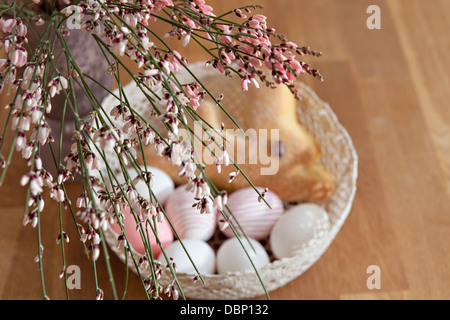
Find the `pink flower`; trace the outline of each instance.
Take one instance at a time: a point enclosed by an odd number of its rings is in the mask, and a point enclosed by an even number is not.
[[[207,15],[214,16],[213,12],[213,8],[211,6],[203,4],[199,4],[198,7],[199,11],[204,14]]]
[[[24,147],[22,151],[22,158],[27,159],[31,158],[34,147],[32,143],[29,143],[28,146]]]
[[[188,26],[188,27],[192,29],[196,29],[198,27],[196,23],[191,19],[185,16],[186,15],[181,15],[182,19],[184,24]]]
[[[138,22],[138,20],[136,16],[130,13],[125,16],[125,19],[124,19],[127,24],[132,27],[136,27]]]
[[[257,67],[261,66],[262,64],[261,60],[258,59],[254,57],[250,57],[248,60],[248,64],[249,63],[254,66]]]
[[[58,77],[50,81],[48,86],[49,86],[50,90],[49,88],[50,95],[52,98],[56,95],[60,93],[63,89],[67,89],[68,87],[68,80],[61,76]]]
[[[125,38],[121,39],[119,38],[113,41],[112,51],[120,56],[123,56],[127,47],[128,40]]]
[[[63,202],[65,199],[65,195],[63,189],[58,185],[54,185],[50,192],[50,198],[51,198],[58,202]],[[77,202],[78,204],[78,201]]]
[[[164,9],[166,7],[173,7],[174,5],[172,1],[170,0],[157,0],[153,2],[157,11]]]
[[[191,192],[194,193],[196,199],[203,199],[204,197],[208,197],[211,193],[209,186],[203,178],[199,177],[192,180],[186,185],[186,190]]]
[[[183,66],[180,61],[182,61],[184,60],[182,56],[176,51],[173,51],[173,54],[169,54],[168,56],[168,60],[170,63],[169,65],[170,69],[174,71],[178,71],[182,69],[183,67]]]
[[[226,65],[230,65],[232,62],[229,56],[226,52],[222,51],[220,53],[220,57],[221,57],[223,61]]]
[[[24,186],[28,184],[29,184],[30,190],[33,196],[37,196],[39,194],[43,192],[43,181],[41,177],[33,173],[30,173],[22,177],[21,181],[21,185]]]
[[[267,19],[268,18],[263,15],[256,15],[251,18],[252,19],[259,21],[257,22],[265,23]]]
[[[244,78],[241,83],[241,89],[244,91],[248,91],[248,84],[251,82],[246,78]]]
[[[262,46],[260,50],[261,50],[261,53],[267,57],[265,58],[269,58],[271,56],[272,52],[272,51],[269,47],[264,45],[265,46]]]
[[[255,53],[255,49],[250,46],[251,45],[243,44],[239,44],[237,48],[237,49],[246,53],[250,55],[256,54]]]
[[[195,178],[196,167],[195,163],[189,162],[184,162],[179,168],[179,169],[178,173],[180,177],[184,177],[185,175],[188,179],[192,179]]]
[[[213,202],[214,208],[215,208],[220,211],[224,210],[223,209],[223,202],[222,197],[223,196],[219,195],[214,199],[214,204]]]
[[[296,60],[292,60],[291,62],[290,60],[290,65],[296,72],[300,74],[300,73],[304,73],[305,72],[303,68],[300,63]]]
[[[225,44],[231,44],[233,42],[231,37],[229,36],[222,36],[220,39],[221,42]]]
[[[215,59],[213,62],[213,67],[219,71],[219,72],[223,74],[225,73],[225,69],[222,63],[221,63],[217,60]]]
[[[280,61],[284,61],[288,59],[283,55],[283,53],[278,50],[277,49],[274,53],[274,57]]]
[[[140,138],[144,141],[143,142],[145,145],[152,144],[156,141],[155,140],[156,135],[154,131],[150,128],[146,128],[142,133],[141,131],[142,137]]]
[[[191,98],[190,101],[191,106],[195,109],[193,110],[197,110],[200,105],[199,99],[197,98]]]
[[[4,33],[11,33],[16,25],[16,20],[11,18],[11,19],[4,20],[2,17],[0,20],[0,27]]]
[[[16,143],[16,149],[17,151],[21,151],[26,147],[27,143],[27,139],[24,133],[19,131],[17,136]]]
[[[260,88],[260,86],[257,80],[258,79],[256,79],[252,77],[251,79],[250,77],[250,80],[254,85],[256,88]]]
[[[101,241],[100,236],[96,233],[93,237],[92,254],[92,260],[95,261],[97,260],[100,254],[100,247],[99,245]]]
[[[9,61],[6,59],[0,59],[0,72],[2,73],[7,70],[9,65]]]
[[[73,13],[80,14],[84,11],[83,10],[80,6],[75,5],[71,5],[61,10],[61,14],[62,13],[67,16],[67,17],[72,15]],[[78,17],[80,21],[82,19],[84,15],[80,16],[82,17],[78,16],[77,19]]]
[[[262,27],[260,23],[256,20],[252,20],[251,21],[250,20],[248,24],[251,28],[258,29],[262,29]]]
[[[267,69],[268,68],[270,71],[273,67],[273,65],[271,61],[269,60],[271,59],[266,59],[264,62],[264,63]]]
[[[219,24],[221,25],[216,25],[216,27],[222,30],[224,34],[228,35],[232,34],[232,32],[234,28],[233,26],[225,25]]]
[[[36,26],[41,26],[45,24],[45,20],[41,18],[39,18],[37,22],[36,20]]]
[[[13,55],[11,60],[14,65],[20,68],[21,67],[23,67],[27,62],[28,55],[26,50],[22,48],[15,48]]]
[[[38,141],[43,145],[46,144],[49,138],[51,133],[51,129],[50,128],[47,124],[43,123],[41,126],[41,127],[37,136]]]
[[[188,32],[186,36],[184,38],[182,43],[183,47],[185,47],[189,44],[191,36],[191,32]]]

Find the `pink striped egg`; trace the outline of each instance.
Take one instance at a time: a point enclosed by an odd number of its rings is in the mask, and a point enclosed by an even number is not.
[[[194,193],[186,190],[186,186],[182,185],[175,189],[169,196],[166,201],[165,208],[166,213],[179,237],[182,239],[193,239],[206,241],[210,239],[214,233],[216,226],[216,213],[207,214],[207,213],[202,214],[198,208],[192,206],[199,201],[195,199]]]
[[[234,227],[238,235],[242,236],[244,231],[247,236],[256,240],[261,240],[268,237],[273,227],[284,212],[284,207],[283,203],[277,195],[270,191],[266,192],[264,198],[270,206],[270,209],[264,201],[258,201],[258,195],[254,189],[250,187],[241,189],[232,193],[228,198],[227,205],[234,216],[227,223],[221,213],[219,213],[218,223],[221,231],[228,237],[234,237],[235,235],[232,229],[229,225],[230,224]],[[265,189],[257,188],[262,193]]]

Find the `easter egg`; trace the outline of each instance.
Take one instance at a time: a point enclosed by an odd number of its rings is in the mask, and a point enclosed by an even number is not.
[[[240,272],[254,269],[245,251],[246,250],[257,270],[258,270],[270,263],[269,257],[265,249],[261,244],[261,243],[251,238],[239,238],[241,242],[235,237],[226,240],[219,248],[217,252],[217,270],[219,274],[224,274],[230,272]]]
[[[184,184],[175,189],[167,199],[165,206],[165,210],[168,217],[172,223],[178,235],[182,239],[194,239],[206,241],[212,237],[216,227],[216,213],[207,213],[201,214],[200,210],[196,207],[192,206],[199,201],[195,199],[194,193],[186,190]]]
[[[164,204],[167,198],[170,194],[175,188],[174,182],[167,173],[158,168],[147,166],[147,171],[146,171],[144,166],[140,166],[143,172],[151,172],[152,176],[151,181],[151,190],[156,197],[159,203]],[[149,189],[147,185],[143,179],[140,179],[135,186],[138,193],[145,199],[150,200],[150,194]],[[127,168],[131,180],[135,179],[138,175],[138,171],[132,167]],[[119,182],[124,184],[125,180],[122,172],[119,176]]]
[[[145,246],[135,220],[135,219],[128,207],[123,211],[124,215],[123,225],[126,237],[132,249],[139,254],[143,255],[146,251]],[[165,247],[172,243],[174,239],[172,228],[166,219],[161,222],[157,222],[155,226],[152,219],[150,223],[156,231],[159,239],[163,247]],[[151,228],[148,227],[148,240],[152,250],[153,257],[157,258],[161,251],[161,249]],[[111,223],[111,228],[115,233],[119,234],[123,233],[120,226],[117,222],[112,224]],[[144,225],[143,226],[143,231],[146,232]]]
[[[270,207],[262,200],[258,202],[258,195],[253,188],[244,188],[234,192],[228,196],[227,204],[234,218],[230,219],[231,223],[235,228],[239,235],[242,236],[242,229],[247,236],[257,240],[261,240],[269,236],[272,228],[284,212],[284,207],[282,202],[276,194],[270,191],[266,192],[264,198],[270,206]],[[220,212],[218,222],[220,230],[228,237],[236,236],[231,227],[225,227],[226,220]],[[265,189],[257,188],[262,193]]]
[[[176,266],[177,273],[194,274],[198,274],[194,267],[195,266],[200,274],[213,274],[215,271],[216,260],[215,253],[211,246],[207,243],[205,241],[193,239],[186,239],[182,240],[177,240],[164,249],[167,258],[172,258]],[[157,260],[163,263],[167,263],[166,259],[163,253],[161,253]],[[182,245],[183,244],[186,250],[186,252]],[[189,256],[193,261],[189,260]]]
[[[328,215],[325,210],[315,204],[308,203],[298,205],[288,209],[275,225],[270,236],[270,247],[275,257],[279,259],[286,257],[292,257],[301,250],[311,246],[330,229],[330,223]]]

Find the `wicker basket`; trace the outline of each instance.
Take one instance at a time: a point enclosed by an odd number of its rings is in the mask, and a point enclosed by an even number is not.
[[[298,85],[303,100],[297,102],[298,114],[298,119],[316,138],[321,148],[322,154],[321,163],[334,177],[336,184],[336,189],[328,199],[319,203],[329,214],[331,225],[329,232],[311,242],[310,246],[304,249],[293,257],[277,260],[271,255],[267,240],[263,242],[271,257],[271,263],[259,271],[262,281],[269,292],[281,287],[298,277],[308,269],[322,256],[334,239],[341,228],[351,209],[356,189],[358,158],[350,137],[340,123],[328,104],[320,100],[313,90],[300,81]],[[186,297],[190,299],[242,299],[255,297],[265,294],[264,289],[256,275],[253,271],[229,273],[224,275],[202,275],[205,281],[205,285],[199,281],[193,285],[192,275],[176,274]],[[144,116],[149,108],[147,100],[133,82],[124,87],[127,96],[140,114]],[[112,230],[108,230],[105,234],[107,242],[114,253],[125,263],[124,249],[118,249],[117,236]],[[189,69],[201,80],[208,72],[217,72],[212,69],[205,69],[202,64],[192,64]],[[107,111],[118,104],[117,98],[111,95],[104,100],[102,106]],[[210,242],[216,250],[224,238],[217,232]],[[165,272],[159,281],[163,286],[173,280],[170,272]],[[119,170],[118,163],[111,156],[110,166]],[[150,276],[149,269],[140,269],[142,277]],[[132,259],[128,259],[129,267],[136,272]],[[188,77],[187,73],[179,75],[179,78]],[[117,123],[117,127],[121,127],[122,123]],[[135,254],[138,261],[140,256]]]

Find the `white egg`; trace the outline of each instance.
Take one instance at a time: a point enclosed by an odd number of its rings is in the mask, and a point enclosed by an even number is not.
[[[284,205],[278,196],[274,193],[269,191],[265,194],[264,198],[270,206],[270,207],[263,201],[258,201],[258,195],[254,189],[249,187],[241,189],[232,193],[228,198],[227,204],[233,216],[231,222],[239,236],[243,236],[243,232],[247,236],[257,240],[265,239],[270,233],[272,228],[284,212]],[[226,223],[223,215],[219,212],[219,228],[228,238],[236,236],[231,227],[224,228]],[[265,190],[261,188],[257,189],[261,192]]]
[[[330,223],[328,215],[325,210],[316,204],[308,203],[295,206],[286,211],[273,228],[270,237],[270,247],[275,257],[279,259],[286,257],[292,257],[301,250],[310,247],[330,229]]]
[[[254,269],[245,251],[246,250],[257,270],[259,270],[270,263],[269,257],[264,247],[259,242],[254,239],[248,238],[249,240],[245,238],[239,238],[241,242],[235,237],[226,240],[220,247],[217,253],[217,270],[219,274],[224,274],[228,272],[240,272],[248,270],[254,270]]]
[[[169,176],[169,175],[160,169],[155,167],[147,166],[147,172],[152,172],[152,180],[151,189],[160,204],[164,204],[169,195],[172,193],[175,188],[174,182]],[[141,179],[136,185],[136,189],[139,194],[145,199],[150,200],[150,196],[149,189],[146,183]],[[127,169],[131,179],[134,179],[139,173],[132,167]],[[123,184],[125,180],[122,172],[118,176],[120,177],[119,182]],[[141,170],[145,172],[145,167],[141,165]]]
[[[210,239],[214,233],[216,228],[216,213],[203,213],[196,207],[192,206],[199,201],[195,199],[194,193],[185,190],[185,184],[175,189],[167,199],[165,206],[165,210],[168,217],[173,225],[176,232],[181,239],[194,239],[206,241]]]
[[[214,274],[215,270],[216,262],[215,252],[209,244],[201,240],[189,239],[185,239],[180,241],[178,240],[169,245],[165,250],[166,256],[169,258],[173,258],[173,262],[176,264],[177,273],[193,274],[197,274],[192,262],[193,262],[200,274]],[[163,253],[161,253],[157,259],[164,264],[167,262]],[[187,252],[192,260],[191,261],[186,253]],[[183,248],[182,243],[186,250],[186,252]]]

